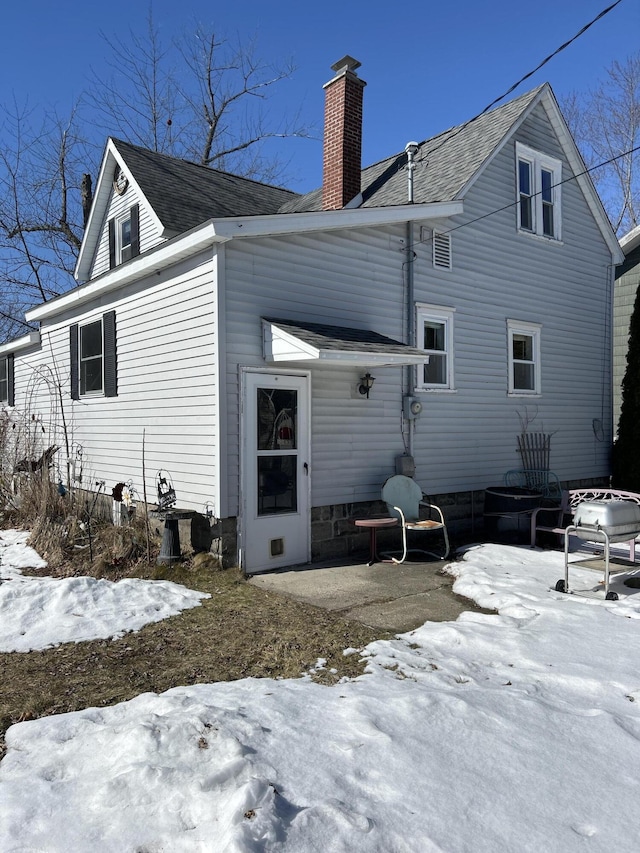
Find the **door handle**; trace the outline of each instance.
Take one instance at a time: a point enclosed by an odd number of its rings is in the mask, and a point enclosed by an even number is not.
[[[307,462],[306,461],[303,465],[305,473],[308,477],[309,471],[309,466]]]

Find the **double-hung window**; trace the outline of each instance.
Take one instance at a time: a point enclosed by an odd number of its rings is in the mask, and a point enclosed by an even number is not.
[[[108,223],[109,253],[109,266],[113,268],[139,255],[139,205],[135,204],[118,215],[110,219]]]
[[[104,314],[99,318],[83,324],[74,324],[70,328],[71,395],[73,399],[92,396],[117,396],[115,320],[115,312],[111,311]]]
[[[507,326],[508,336],[509,394],[518,395],[538,395],[541,391],[540,348],[541,326],[537,324],[507,320]]]
[[[79,327],[79,361],[80,395],[103,393],[103,340],[102,319],[95,321]]]
[[[424,350],[429,357],[429,361],[424,366],[419,377],[418,387],[427,390],[451,390],[453,386],[453,309],[424,305],[417,305],[417,345]]]
[[[529,148],[516,142],[517,184],[517,222],[519,231],[558,240],[561,236],[561,192],[562,170],[560,161]]]
[[[0,357],[0,405],[7,405],[9,402],[9,372],[8,357]]]

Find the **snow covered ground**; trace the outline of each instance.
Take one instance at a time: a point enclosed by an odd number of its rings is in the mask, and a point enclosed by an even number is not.
[[[0,652],[36,650],[66,642],[75,642],[121,636],[128,631],[137,630],[146,624],[159,621],[199,604],[209,594],[193,591],[172,582],[125,579],[115,582],[87,577],[57,578],[24,576],[20,570],[27,567],[42,568],[47,565],[33,549],[26,545],[28,533],[21,531],[0,531]]]
[[[553,591],[562,573],[562,554],[486,544],[469,549],[456,565],[456,591],[500,612],[498,616],[466,612],[454,623],[431,623],[391,641],[379,641],[358,652],[368,660],[367,673],[358,680],[320,687],[308,675],[295,680],[248,680],[176,688],[160,695],[144,694],[128,702],[14,725],[7,734],[8,753],[0,765],[0,851],[137,851],[141,853],[192,851],[237,851],[421,853],[497,853],[501,852],[630,853],[640,849],[640,820],[634,805],[640,793],[640,596],[616,575],[611,586],[621,595],[616,603]],[[1,551],[4,572],[25,560],[24,545],[17,542]],[[599,575],[573,568],[570,579],[577,589],[597,588]],[[21,627],[6,607],[2,612],[4,644]],[[46,629],[48,642],[56,642],[53,618]],[[134,627],[124,613],[116,632]],[[94,606],[99,613],[102,592],[95,589]]]

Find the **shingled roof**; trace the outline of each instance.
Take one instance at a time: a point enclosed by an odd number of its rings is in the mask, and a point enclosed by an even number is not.
[[[117,139],[111,140],[127,164],[140,188],[166,229],[177,234],[185,232],[212,218],[269,214],[274,214],[287,202],[298,197],[290,191],[151,151]]]
[[[450,129],[421,143],[415,158],[417,165],[414,175],[414,203],[448,202],[454,200],[541,91],[546,83],[504,105],[482,115],[473,121]],[[407,154],[403,151],[362,170],[362,208],[407,204]],[[318,211],[322,210],[322,188],[289,200],[280,209],[280,213],[292,213]]]

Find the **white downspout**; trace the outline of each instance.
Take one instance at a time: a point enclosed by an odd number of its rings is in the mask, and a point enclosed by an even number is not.
[[[407,297],[407,339],[409,346],[415,346],[414,309],[414,272],[413,223],[409,220],[406,224],[406,276],[407,286],[406,291]],[[414,173],[416,166],[414,158],[418,150],[418,142],[407,142],[405,149],[407,156],[407,182],[408,204],[414,204]],[[408,422],[408,433],[407,450],[410,456],[414,456],[414,438],[415,422],[411,418]],[[408,364],[405,374],[406,378],[405,395],[410,396],[413,391],[413,377],[414,367]]]

